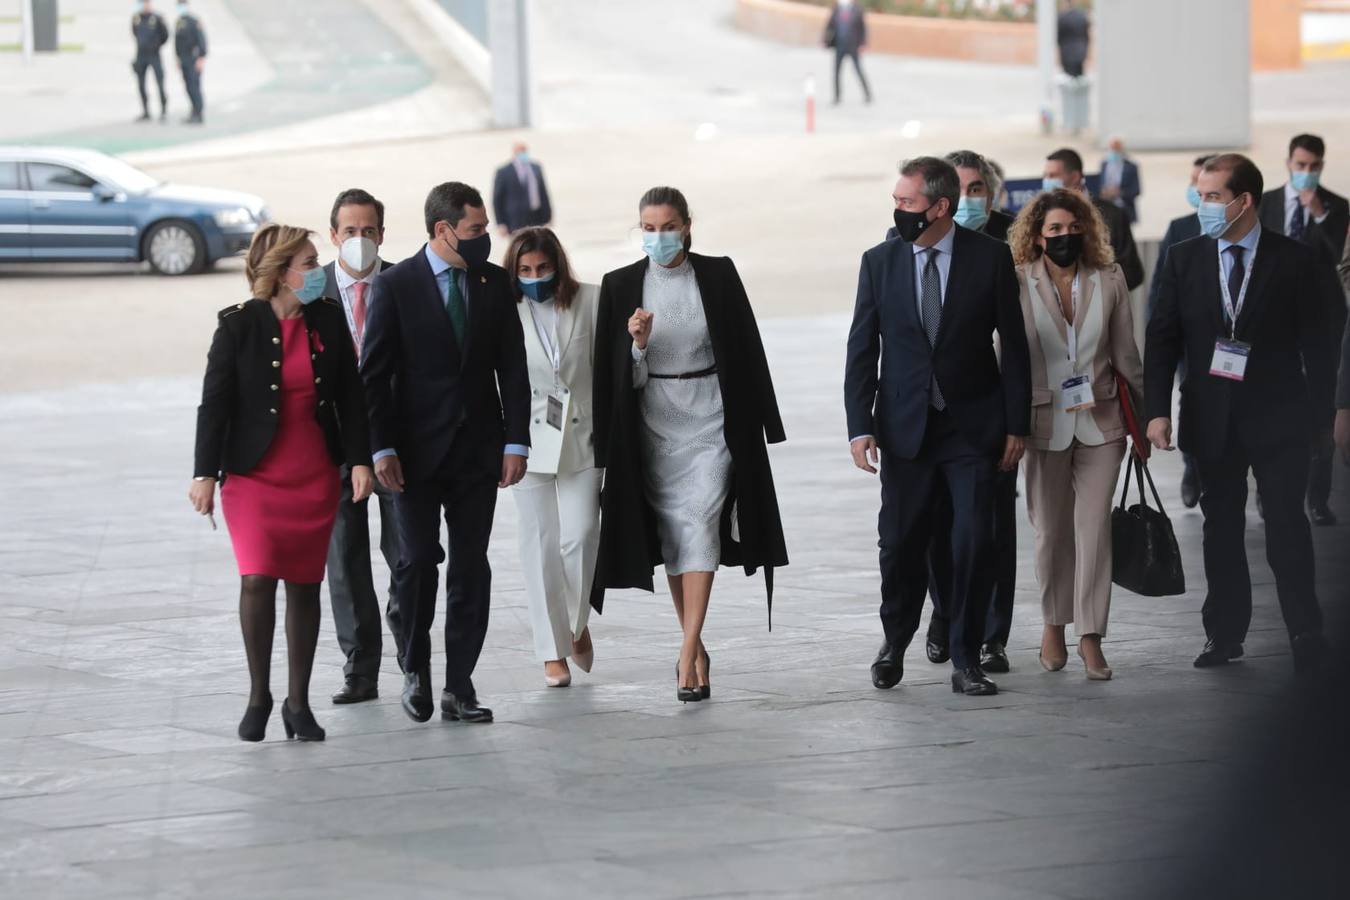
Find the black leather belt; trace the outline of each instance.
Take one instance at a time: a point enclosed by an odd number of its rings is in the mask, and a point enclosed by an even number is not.
[[[687,373],[675,374],[661,374],[649,372],[647,377],[655,379],[683,380],[701,378],[716,374],[717,370],[716,366],[712,366],[701,370]]]

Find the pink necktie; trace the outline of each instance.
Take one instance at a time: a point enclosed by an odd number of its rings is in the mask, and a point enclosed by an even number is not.
[[[356,341],[359,346],[362,341],[365,327],[366,311],[365,292],[368,285],[363,281],[356,281],[353,286],[354,291],[353,314]]]

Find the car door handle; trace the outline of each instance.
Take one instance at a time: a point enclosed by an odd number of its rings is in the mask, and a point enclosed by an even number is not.
[[[35,209],[49,209],[51,205],[50,200],[41,199],[41,200],[32,200],[32,207]]]

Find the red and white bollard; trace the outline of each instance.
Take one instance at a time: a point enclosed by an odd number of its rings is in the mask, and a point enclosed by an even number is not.
[[[805,80],[804,88],[805,98],[806,124],[806,134],[813,134],[815,131],[815,101],[816,89],[814,76],[808,75]]]

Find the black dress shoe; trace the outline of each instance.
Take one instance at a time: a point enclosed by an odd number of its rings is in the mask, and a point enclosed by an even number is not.
[[[251,705],[247,707],[244,715],[238,727],[237,732],[240,739],[249,742],[259,742],[264,740],[266,725],[273,707],[273,699],[269,696],[265,704],[255,706]]]
[[[377,683],[373,680],[357,676],[349,676],[342,688],[332,696],[332,702],[337,705],[357,703],[378,699],[378,692]]]
[[[324,742],[326,737],[326,731],[315,721],[311,709],[307,706],[297,711],[291,709],[288,700],[283,702],[282,711],[283,726],[288,740],[295,739],[304,742]]]
[[[493,715],[492,710],[478,705],[476,698],[462,699],[447,690],[442,692],[441,699],[441,706],[442,718],[449,721],[460,721],[472,724],[484,724],[493,722]]]
[[[954,671],[951,677],[952,689],[954,693],[959,693],[969,696],[986,696],[998,694],[997,685],[989,679],[978,666],[972,666],[965,669]]]
[[[903,674],[903,649],[889,641],[884,641],[871,667],[871,677],[873,685],[879,689],[888,689],[892,688],[901,681]]]
[[[1325,527],[1337,525],[1338,519],[1334,512],[1325,504],[1319,504],[1321,505],[1309,506],[1308,515],[1310,521],[1313,525]]]
[[[1193,663],[1196,668],[1206,668],[1225,664],[1232,660],[1242,657],[1244,653],[1241,643],[1228,643],[1209,638],[1200,654]]]
[[[982,646],[980,657],[980,666],[984,671],[1003,674],[1010,672],[1010,663],[1004,645],[996,641],[989,641]]]
[[[1307,674],[1315,674],[1321,670],[1326,648],[1325,642],[1321,634],[1316,632],[1306,632],[1293,638],[1291,642],[1295,672],[1300,675]]]
[[[939,636],[930,631],[926,637],[925,651],[927,659],[934,664],[942,664],[950,661],[949,643],[946,635]]]
[[[431,718],[434,708],[431,692],[430,668],[426,667],[415,673],[405,673],[401,702],[404,712],[416,722],[426,722]]]
[[[1194,466],[1186,466],[1181,482],[1181,500],[1185,508],[1195,508],[1198,504],[1201,492],[1198,474]]]

